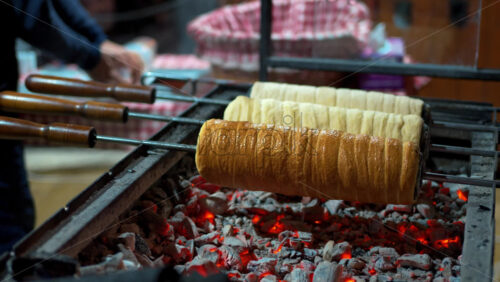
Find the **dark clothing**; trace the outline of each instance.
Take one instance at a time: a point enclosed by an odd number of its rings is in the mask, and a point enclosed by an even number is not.
[[[15,38],[21,38],[36,47],[68,63],[75,63],[85,69],[92,69],[98,62],[100,58],[99,46],[107,38],[98,25],[87,13],[78,0],[7,0],[6,3],[0,2],[0,35],[2,39],[0,46],[0,90],[16,90],[18,81],[18,70],[15,52]],[[0,254],[10,249],[13,244],[33,228],[34,218],[33,204],[28,185],[24,164],[22,142],[16,141],[0,140]]]

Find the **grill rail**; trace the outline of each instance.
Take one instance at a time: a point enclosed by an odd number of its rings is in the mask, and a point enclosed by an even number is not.
[[[167,173],[187,152],[159,149],[153,149],[143,145],[137,148],[41,226],[26,237],[15,247],[14,252],[0,259],[2,265],[12,256],[25,256],[31,253],[56,253],[76,256],[89,242],[103,231],[126,209],[163,175]],[[425,171],[423,177],[430,180],[471,185],[467,210],[467,222],[481,222],[481,224],[466,224],[465,239],[463,252],[464,268],[462,275],[468,282],[470,277],[478,277],[477,268],[484,275],[491,277],[492,272],[495,188],[500,184],[494,177],[498,160],[497,146],[499,129],[496,125],[496,119],[486,113],[490,110],[496,118],[496,109],[487,104],[426,100],[432,109],[433,122],[430,126],[432,137],[450,137],[449,131],[455,132],[460,138],[471,142],[471,147],[456,146],[452,144],[430,144],[429,149],[434,152],[470,155],[470,176],[468,177]],[[188,144],[194,144],[200,125],[182,123],[182,118],[205,119],[222,116],[223,106],[195,101],[190,108],[180,115],[181,119],[174,119],[149,140]],[[230,100],[239,95],[246,95],[250,86],[226,84],[218,84],[204,99]],[[478,250],[482,251],[481,256],[477,256]]]

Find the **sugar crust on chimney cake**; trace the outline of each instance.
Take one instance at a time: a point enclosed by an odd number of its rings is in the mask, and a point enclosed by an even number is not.
[[[419,148],[415,143],[361,134],[352,134],[340,131],[303,128],[295,128],[270,124],[256,124],[248,122],[237,122],[212,119],[204,123],[198,137],[196,157],[196,163],[199,173],[208,181],[222,186],[252,190],[261,190],[289,195],[297,195],[365,202],[404,204],[413,203],[419,165]]]
[[[328,87],[319,87],[270,82],[255,82],[251,90],[250,97],[263,99],[268,98],[283,101],[289,101],[302,102],[347,108],[376,111],[401,114],[405,115],[410,114],[421,116],[424,102],[418,99],[372,91],[367,92],[362,90],[348,89]]]
[[[286,126],[338,130],[354,134],[365,134],[380,137],[387,137],[397,139],[404,142],[409,141],[419,144],[423,122],[422,117],[412,114],[406,115],[367,110],[352,109],[301,102],[289,101],[281,101],[270,99],[249,98],[244,96],[239,96],[228,105],[224,113],[224,120],[237,121],[248,121],[254,123],[261,123],[282,125]]]

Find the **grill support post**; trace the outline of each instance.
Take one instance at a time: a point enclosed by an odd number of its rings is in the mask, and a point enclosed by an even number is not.
[[[496,189],[487,187],[471,186],[469,190],[469,200],[467,204],[467,211],[464,238],[464,244],[462,252],[463,260],[462,259],[461,277],[462,281],[493,281],[493,267],[494,241],[493,242],[495,227],[495,197]],[[471,176],[476,176],[483,177],[487,179],[494,179],[497,160],[492,157],[471,156]],[[471,132],[471,139],[472,147],[478,149],[495,150],[497,145],[494,138],[493,133],[475,132]]]

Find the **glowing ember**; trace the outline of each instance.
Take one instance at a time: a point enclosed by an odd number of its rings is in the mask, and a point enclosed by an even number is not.
[[[449,195],[450,193],[450,189],[446,187],[439,189],[439,193],[442,194]]]
[[[342,253],[341,259],[351,259],[352,257],[351,253],[344,253],[343,255]]]
[[[386,278],[401,281],[406,279],[425,280],[431,274],[451,280],[460,270],[459,257],[465,223],[458,221],[465,216],[465,204],[469,191],[465,188],[460,190],[443,187],[425,181],[420,196],[424,198],[419,207],[408,205],[376,205],[336,200],[332,202],[317,199],[293,197],[265,192],[241,191],[222,188],[207,182],[200,177],[186,177],[194,186],[191,194],[183,193],[183,198],[170,202],[166,210],[160,199],[155,193],[148,194],[148,199],[141,200],[125,218],[135,215],[138,210],[147,209],[149,217],[143,216],[137,222],[129,221],[118,228],[116,234],[125,234],[121,240],[115,240],[113,232],[102,236],[94,249],[108,248],[111,253],[115,248],[115,241],[127,249],[134,241],[129,233],[135,233],[138,249],[133,253],[140,259],[148,259],[143,263],[158,262],[177,266],[184,276],[196,271],[202,275],[223,272],[230,281],[256,281],[265,277],[281,281],[297,268],[301,278],[314,278],[319,263],[326,259],[317,261],[317,257],[328,256],[329,261],[335,261],[343,281],[353,282],[379,275]],[[227,209],[220,212],[214,208],[219,205],[206,205],[205,197],[213,197],[227,203]],[[437,251],[447,257],[436,261]],[[321,278],[324,273],[318,270],[316,279]],[[89,255],[84,261],[95,259]],[[213,191],[218,195],[209,195]]]
[[[259,276],[259,280],[260,280],[265,277],[273,274],[269,272],[265,272],[267,273],[263,273]]]
[[[209,211],[205,211],[202,215],[201,218],[205,220],[207,220],[211,223],[214,224],[214,218],[215,218],[214,214]]]
[[[221,187],[220,186],[209,183],[204,183],[197,186],[197,187],[210,193],[211,194],[212,194],[220,190]]]
[[[164,219],[164,226],[160,232],[159,232],[161,236],[167,236],[170,230],[170,226],[167,222],[167,219]]]
[[[284,244],[285,243],[281,243],[276,250],[273,251],[274,254],[279,254],[277,253],[281,252],[282,248]]]
[[[458,198],[464,201],[468,201],[468,191],[464,191],[460,189],[458,189],[457,192]]]
[[[427,239],[426,241],[425,238],[420,237],[416,239],[416,240],[422,244],[427,245],[428,243]]]
[[[255,224],[259,223],[261,219],[262,218],[258,215],[254,215],[252,219],[252,223]]]
[[[284,218],[284,215],[278,215],[276,219],[276,222],[269,228],[268,233],[274,234],[278,234],[285,230],[285,225],[279,221]]]
[[[436,240],[434,243],[435,247],[438,248],[449,248],[450,244],[459,243],[461,237],[457,236],[453,238],[444,239],[440,240]]]
[[[247,249],[245,249],[239,253],[241,260],[243,266],[246,267],[251,260],[256,260],[256,256],[251,252]]]
[[[209,274],[207,270],[204,266],[200,265],[195,265],[191,267],[192,272],[193,271],[195,271],[199,274],[204,277],[207,277]]]

